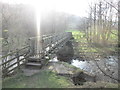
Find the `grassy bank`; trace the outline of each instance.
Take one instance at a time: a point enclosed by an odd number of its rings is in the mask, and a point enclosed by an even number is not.
[[[25,76],[21,73],[18,73],[17,75],[7,78],[3,81],[3,88],[66,88],[70,86],[71,85],[73,84],[68,80],[67,79],[67,78],[61,76],[57,76],[55,73],[48,71],[41,71],[41,72],[29,77]]]
[[[71,30],[70,32],[72,32],[72,34],[76,42],[80,43],[79,44],[78,48],[79,52],[95,52],[104,53],[108,53],[115,52],[117,49],[116,44],[117,46],[117,41],[118,37],[117,34],[117,30],[113,30],[112,32],[114,33],[111,33],[109,38],[107,42],[108,44],[106,46],[103,44],[101,43],[100,45],[100,42],[94,42],[96,43],[92,42],[91,41],[92,47],[90,46],[89,41],[87,41],[86,35],[84,31]],[[95,36],[94,38],[96,38]]]
[[[77,86],[73,85],[71,81],[70,81],[68,77],[67,77],[56,75],[56,73],[51,71],[45,70],[43,71],[42,69],[40,72],[31,76],[26,76],[21,72],[19,72],[15,75],[11,77],[5,78],[3,81],[3,88],[118,88],[118,84],[111,83],[105,82],[101,82],[101,81],[94,83],[96,82],[85,82],[83,85],[79,86],[79,85]],[[68,64],[64,63],[61,63],[64,65],[70,68],[72,68],[76,70],[76,71],[80,71],[79,69],[72,66]]]

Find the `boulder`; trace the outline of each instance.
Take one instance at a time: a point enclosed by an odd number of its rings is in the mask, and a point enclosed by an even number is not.
[[[67,43],[56,53],[57,57],[58,60],[66,62],[71,63],[71,61],[74,55],[74,50],[73,49],[72,42],[71,41],[67,41],[69,42],[65,42]]]
[[[73,81],[74,85],[83,85],[83,82],[86,82],[85,77],[83,72],[78,72],[74,74],[71,78]]]

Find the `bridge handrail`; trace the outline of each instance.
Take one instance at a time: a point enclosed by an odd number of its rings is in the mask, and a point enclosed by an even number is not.
[[[69,38],[70,35],[69,32],[63,32],[61,33],[57,33],[46,35],[38,36],[29,38],[31,39],[29,40],[36,40],[37,43],[37,38],[42,38],[40,40],[42,41],[40,41],[42,48],[43,52],[47,47],[51,47],[53,45],[51,44],[58,45],[56,44],[60,42],[58,41],[65,40],[62,38]],[[37,49],[38,48],[34,48],[35,52]],[[32,44],[31,43],[31,45],[32,45]]]
[[[43,56],[46,55],[48,55],[50,50],[50,52],[52,51],[62,44],[62,42],[63,42],[69,39],[70,38],[70,34],[66,32],[61,32],[63,33],[59,33],[55,34],[57,33],[50,35],[51,34],[47,35],[43,35],[41,38],[41,36],[33,37],[29,38],[30,42],[29,40],[29,45],[26,46],[20,49],[18,49],[15,51],[8,53],[8,54],[1,57],[0,58],[2,59],[6,59],[6,56],[8,59],[8,56],[13,56],[11,55],[15,56],[11,58],[10,59],[3,62],[2,63],[0,66],[1,67],[3,68],[3,75],[5,76],[9,74],[9,73],[15,69],[20,67],[21,64],[19,63],[24,60],[26,62],[28,61],[26,60],[25,59],[31,55],[32,55],[36,52],[33,51],[36,50],[36,46],[32,46],[37,44],[36,41],[37,43],[37,38],[40,37],[42,41],[39,42],[44,46],[42,46],[42,50],[40,51],[44,51],[43,54],[44,52]],[[26,51],[21,53],[21,51],[27,49],[28,47],[28,50],[29,54],[26,53]],[[48,47],[50,48],[47,52],[46,48]],[[26,56],[21,59],[19,58],[22,56]],[[12,61],[15,60],[14,62]],[[15,65],[16,67],[13,66]],[[13,67],[12,69],[10,68]],[[16,65],[17,63],[17,67]],[[28,55],[25,55],[26,54]]]
[[[28,45],[20,49],[18,49],[15,51],[8,53],[8,54],[1,57],[0,58],[4,58],[13,54],[24,49],[28,48],[30,46]]]
[[[21,68],[19,67],[23,64],[20,64],[20,62],[26,59],[29,55],[27,57],[27,53],[25,52],[21,54],[20,53],[21,51],[27,49],[28,47],[28,51],[30,46],[28,45],[24,47],[20,49],[16,49],[16,51],[11,52],[6,55],[2,56],[1,59],[4,59],[8,57],[9,56],[14,55],[12,54],[16,55],[10,59],[8,59],[8,60],[1,63],[0,66],[1,68],[2,66],[3,77],[4,77],[9,74],[9,73],[17,68]],[[10,71],[9,68],[10,68],[15,65],[17,64],[17,66],[12,68]],[[10,62],[11,62],[16,59],[18,61],[14,61],[14,62],[10,64]],[[21,56],[25,56],[24,55],[26,56],[21,59],[20,58]],[[10,65],[7,65],[8,64]]]

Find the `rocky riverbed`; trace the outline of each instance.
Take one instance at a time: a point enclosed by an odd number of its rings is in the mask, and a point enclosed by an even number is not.
[[[96,59],[96,61],[90,60],[92,61],[83,60],[85,61],[74,59],[73,59],[71,64],[65,63],[67,62],[62,62],[58,61],[56,57],[54,59],[50,60],[49,64],[48,65],[48,69],[53,71],[60,75],[62,75],[70,77],[70,79],[72,79],[73,84],[74,82],[73,78],[74,76],[77,77],[76,81],[77,83],[77,79],[79,82],[79,78],[80,79],[86,82],[96,82],[100,81],[113,83],[117,83],[118,75],[118,70],[117,57],[111,56],[107,58],[105,58],[102,60]],[[97,67],[96,62],[103,71],[103,72]],[[105,74],[103,73],[104,71],[105,73]],[[84,72],[82,73],[79,72]]]
[[[82,70],[83,69],[77,68],[77,67],[72,65],[65,62],[58,61],[58,60],[54,58],[55,59],[51,60],[50,61],[47,66],[47,67],[44,68],[52,71],[58,74],[59,75],[66,76],[64,77],[69,77],[70,81],[71,81],[76,85],[80,85],[82,83],[87,81],[94,82],[96,81],[96,76],[87,72]]]
[[[73,65],[83,70],[84,71],[85,71],[92,74],[96,76],[96,80],[98,81],[102,81],[114,83],[117,83],[118,77],[118,65],[117,61],[118,63],[118,58],[114,56],[110,56],[101,60],[100,59],[92,60],[87,61],[89,60],[82,61],[80,60],[74,60],[72,61],[72,65]]]

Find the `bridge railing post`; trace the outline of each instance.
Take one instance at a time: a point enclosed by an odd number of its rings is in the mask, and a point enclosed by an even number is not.
[[[50,38],[50,52],[52,48],[52,35]]]
[[[20,64],[19,59],[20,61],[19,53],[18,49],[16,49],[16,53],[17,61],[17,66],[19,70],[20,68]]]

